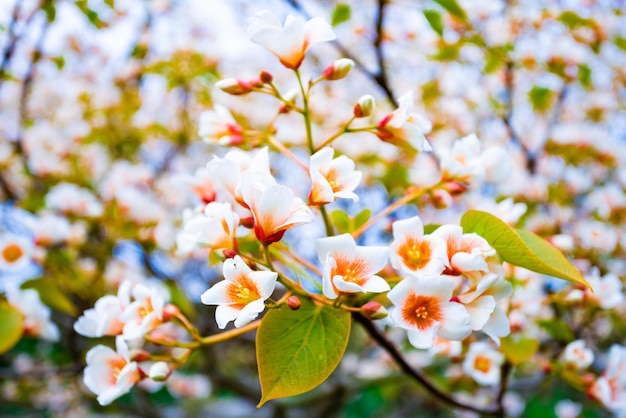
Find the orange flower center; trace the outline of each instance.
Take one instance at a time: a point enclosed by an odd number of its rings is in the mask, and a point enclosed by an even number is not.
[[[338,182],[338,174],[334,168],[331,169],[323,175],[329,184],[333,192],[337,192],[340,188]]]
[[[441,306],[437,298],[433,296],[417,295],[412,292],[407,298],[403,308],[402,309],[402,316],[405,321],[420,330],[424,330],[432,327],[435,322],[440,322],[443,318],[443,314]]]
[[[2,253],[2,257],[9,263],[13,263],[20,259],[24,254],[23,250],[18,244],[11,243],[3,248]]]
[[[475,357],[474,362],[474,368],[479,371],[483,373],[487,373],[491,368],[491,360],[487,357],[479,355]]]
[[[348,259],[336,257],[337,267],[331,271],[331,277],[338,276],[342,276],[344,281],[354,283],[360,286],[366,281],[365,274],[367,270],[367,264],[365,260],[361,259],[357,259],[347,260]]]
[[[120,357],[119,358],[113,359],[109,361],[110,370],[109,375],[109,380],[110,384],[114,385],[117,381],[118,377],[122,370],[127,364],[126,360]]]
[[[425,240],[421,240],[413,237],[408,237],[402,246],[398,249],[398,254],[402,259],[406,266],[413,270],[422,269],[431,259],[432,250],[429,242]]]
[[[231,302],[233,304],[240,308],[242,308],[251,302],[261,298],[260,292],[256,284],[247,276],[242,274],[235,279],[228,287],[226,291],[227,297]]]

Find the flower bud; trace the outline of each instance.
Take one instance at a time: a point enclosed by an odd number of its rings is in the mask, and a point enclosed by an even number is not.
[[[237,255],[238,255],[237,251],[236,251],[232,249],[226,249],[222,251],[225,258],[230,259],[228,258],[233,258]]]
[[[144,362],[149,360],[151,356],[150,353],[144,350],[140,349],[135,349],[130,352],[130,357],[131,361],[138,362]]]
[[[155,363],[151,366],[149,370],[148,375],[153,381],[160,382],[164,381],[168,378],[172,371],[170,367],[166,362],[161,361]]]
[[[323,73],[323,77],[328,80],[338,80],[343,78],[347,76],[347,75],[354,66],[354,61],[346,58],[341,59],[337,60],[325,68]]]
[[[265,71],[261,71],[259,78],[262,83],[267,84],[271,83],[273,81],[273,77],[269,72]]]
[[[367,318],[372,320],[384,318],[388,316],[388,312],[385,307],[384,307],[379,303],[374,301],[370,301],[362,306],[360,310],[361,314]]]
[[[215,83],[215,86],[225,92],[234,95],[240,95],[249,93],[252,89],[252,86],[247,82],[243,80],[239,80],[234,78],[226,78]]]
[[[358,99],[358,100],[354,107],[354,117],[359,118],[366,117],[370,115],[375,105],[375,99],[370,95],[365,95]]]
[[[287,102],[295,105],[298,95],[298,90],[296,89],[292,89],[283,94],[283,97],[285,100]],[[279,110],[279,113],[289,113],[291,109],[291,108],[288,104],[283,104]]]
[[[290,296],[287,301],[287,304],[290,309],[295,311],[296,310],[297,310],[301,307],[301,303],[300,299],[296,296]]]
[[[177,317],[180,313],[180,312],[179,308],[174,305],[170,304],[167,304],[163,309],[163,321],[165,322],[169,321],[172,317]]]

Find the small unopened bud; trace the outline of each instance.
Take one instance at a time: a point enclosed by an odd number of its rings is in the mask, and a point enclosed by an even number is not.
[[[228,259],[233,258],[234,258],[234,256],[238,255],[237,251],[236,251],[232,249],[224,249],[223,252],[224,257]]]
[[[227,93],[234,95],[240,95],[249,93],[252,89],[252,86],[247,82],[243,80],[239,80],[234,78],[227,78],[216,82],[215,86]]]
[[[298,95],[298,90],[296,89],[292,89],[288,91],[283,95],[284,100],[287,102],[282,105],[279,110],[280,113],[286,113],[290,112],[291,108],[291,107],[288,103],[292,104],[293,105],[295,105]]]
[[[372,112],[375,106],[375,102],[374,98],[370,95],[365,95],[358,99],[358,100],[354,107],[354,115],[356,118],[360,118],[369,116]]]
[[[151,356],[150,353],[144,350],[140,349],[135,349],[130,352],[130,357],[131,361],[138,362],[144,362],[149,360]]]
[[[323,73],[323,77],[328,80],[338,80],[343,78],[347,76],[347,75],[354,66],[354,61],[346,58],[341,59],[337,60],[325,68]]]
[[[296,296],[290,296],[287,301],[287,306],[292,310],[297,310],[301,307],[301,303],[300,299]]]
[[[361,307],[360,311],[362,315],[369,319],[380,319],[384,318],[388,316],[388,312],[385,307],[384,307],[379,303],[374,301],[370,301]]]
[[[177,316],[181,313],[180,312],[179,308],[174,305],[170,304],[167,304],[163,309],[163,321],[166,322],[170,320],[172,318]]]
[[[172,371],[170,367],[166,362],[161,361],[155,363],[151,366],[149,370],[148,375],[153,381],[160,382],[165,381],[170,375]]]
[[[273,81],[273,77],[269,72],[265,71],[261,71],[260,75],[259,77],[262,83],[268,84],[272,82]]]
[[[445,190],[441,189],[433,190],[430,195],[432,202],[436,209],[444,209],[448,207],[453,203],[453,199],[449,192]]]

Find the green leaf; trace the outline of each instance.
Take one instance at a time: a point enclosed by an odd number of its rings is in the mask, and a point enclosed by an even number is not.
[[[501,339],[501,345],[500,349],[510,363],[516,366],[532,358],[539,348],[539,342],[537,339],[524,337],[516,338],[509,336],[509,337]]]
[[[293,396],[309,391],[325,381],[339,363],[347,346],[351,325],[351,317],[349,312],[324,306],[318,306],[303,297],[300,309],[293,311],[285,305],[269,311],[262,320],[256,339],[257,358],[262,394],[258,407],[272,399]]]
[[[467,20],[467,16],[464,10],[460,6],[456,0],[433,0],[440,5],[447,11],[452,15],[462,20]]]
[[[582,17],[576,13],[569,10],[564,12],[559,16],[558,20],[570,29],[574,29],[578,27],[584,26],[595,27],[595,22],[591,19]]]
[[[542,328],[555,339],[562,342],[568,343],[575,340],[575,336],[573,332],[567,323],[562,319],[552,319],[550,320],[542,320],[538,321],[538,325]]]
[[[350,219],[346,212],[342,210],[336,210],[331,213],[331,217],[334,225],[338,232],[339,233],[348,233],[350,228]]]
[[[503,260],[511,264],[539,273],[560,278],[589,287],[590,286],[581,274],[558,249],[540,237],[529,231],[523,230],[516,230],[495,216],[485,212],[474,210],[470,210],[464,214],[461,220],[461,225],[466,233],[475,233],[484,238],[498,253]]]
[[[584,88],[589,89],[592,87],[592,71],[588,64],[579,64],[578,67],[578,77],[581,84]]]
[[[72,316],[76,317],[78,313],[76,307],[69,297],[51,281],[44,278],[40,278],[27,281],[21,285],[21,289],[35,289],[38,293],[42,303],[55,310],[66,313]]]
[[[349,20],[351,16],[351,8],[348,4],[342,3],[338,3],[332,13],[331,18],[331,25],[334,27]]]
[[[0,302],[0,354],[2,354],[9,350],[18,343],[21,338],[23,330],[23,317],[21,312],[11,305],[5,302]]]
[[[529,99],[534,110],[538,112],[545,112],[550,106],[554,93],[551,89],[545,87],[537,86],[533,86],[529,93]]]
[[[626,51],[626,37],[617,36],[613,41],[614,42],[616,46],[625,51]]]
[[[427,9],[422,11],[424,15],[431,27],[439,36],[443,36],[443,28],[444,30],[443,20],[441,14],[435,10]]]
[[[371,216],[372,212],[371,210],[366,208],[355,216],[353,220],[353,230],[350,232],[357,230],[367,222]]]

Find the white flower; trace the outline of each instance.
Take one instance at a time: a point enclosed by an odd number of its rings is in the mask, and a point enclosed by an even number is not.
[[[460,341],[471,333],[470,315],[462,304],[450,301],[455,285],[452,279],[446,276],[424,275],[423,276],[406,278],[396,285],[387,295],[395,307],[391,312],[391,317],[397,325],[407,330],[409,341],[416,348],[427,349],[432,347],[436,335],[445,339]]]
[[[442,239],[432,235],[424,235],[424,231],[422,222],[420,218],[416,216],[411,218],[394,222],[392,227],[394,240],[390,245],[391,251],[391,264],[395,269],[410,273],[439,274],[443,272],[447,263],[447,258],[446,243]]]
[[[96,346],[89,350],[86,356],[87,366],[84,371],[84,383],[94,394],[98,395],[97,399],[100,405],[108,405],[114,400],[129,392],[132,388],[140,379],[140,375],[136,361],[131,363],[128,347],[122,336],[116,337],[116,346],[117,352],[103,345]]]
[[[585,346],[585,340],[575,340],[567,345],[564,350],[562,357],[563,361],[578,370],[586,369],[588,367],[593,363],[594,357],[593,351]]]
[[[330,25],[323,19],[318,17],[305,22],[303,18],[299,16],[288,15],[283,26],[277,17],[266,9],[249,18],[248,35],[252,41],[264,47],[274,54],[286,68],[298,69],[304,58],[307,49],[312,45],[319,42],[334,40],[335,35]]]
[[[488,344],[484,342],[474,342],[471,345],[463,363],[463,370],[478,383],[481,385],[496,385],[500,380],[500,367],[504,360],[503,355],[494,349]]]
[[[624,413],[626,410],[626,348],[619,345],[613,345],[610,349],[608,362],[605,370],[601,376],[593,383],[588,390],[588,394],[604,404],[610,410],[615,413],[620,412]]]
[[[350,234],[343,234],[338,236],[334,236],[318,239],[316,243],[318,258],[324,264],[323,283],[323,294],[330,299],[336,299],[341,293],[370,292],[380,293],[390,289],[389,285],[382,277],[374,275],[386,265],[389,255],[388,247],[373,246],[367,247],[357,245]]]
[[[229,203],[210,202],[205,208],[202,215],[194,216],[185,223],[183,238],[188,240],[195,245],[200,244],[205,245],[214,250],[227,249],[233,249],[236,230],[239,224],[239,216],[232,209]]]
[[[398,99],[399,107],[380,122],[379,121],[376,134],[383,140],[398,145],[409,145],[418,151],[429,151],[432,149],[424,135],[430,132],[432,124],[422,116],[412,112],[413,104],[413,96],[412,92],[407,92]]]
[[[281,240],[285,232],[289,229],[300,224],[312,222],[313,218],[311,211],[301,199],[295,196],[291,189],[283,185],[273,184],[269,181],[271,175],[267,173],[248,170],[242,176],[240,188],[243,200],[252,213],[254,220],[254,232],[261,243],[267,245]]]
[[[210,144],[215,143],[219,143],[223,145],[231,145],[240,143],[243,139],[242,134],[243,130],[241,126],[237,123],[228,109],[222,105],[216,104],[213,110],[204,111],[200,114],[199,125],[199,135],[204,141]]]
[[[232,259],[228,259],[224,262],[223,269],[224,280],[216,284],[201,295],[201,302],[207,305],[218,305],[215,313],[218,326],[221,330],[233,319],[235,327],[241,327],[253,320],[264,310],[264,302],[273,293],[278,274],[270,271],[252,271],[240,256],[236,256]]]
[[[485,239],[474,233],[464,234],[462,228],[457,225],[443,225],[433,232],[432,235],[441,238],[446,242],[448,260],[444,274],[454,275],[465,274],[470,274],[474,272],[486,272],[489,270],[486,258],[492,256],[496,256],[496,251],[489,245]]]
[[[451,151],[440,154],[440,162],[443,180],[462,183],[471,186],[477,185],[483,181],[485,177],[485,165],[480,153],[480,142],[476,135],[472,134],[455,141]]]
[[[39,295],[36,290],[32,289],[22,290],[16,287],[9,286],[6,290],[6,296],[9,303],[23,313],[23,334],[51,341],[58,341],[60,336],[59,328],[50,319],[51,312],[49,308],[41,302]]]
[[[591,274],[584,277],[593,289],[593,293],[589,289],[585,289],[585,296],[598,303],[599,306],[604,309],[610,309],[619,306],[624,300],[623,286],[621,281],[618,276],[610,272],[601,277],[599,275],[599,270],[594,268]]]
[[[134,300],[126,307],[119,318],[124,322],[123,335],[128,340],[141,337],[158,326],[163,323],[163,310],[170,296],[164,293],[162,288],[145,283],[145,284],[140,283],[133,286],[131,293]]]
[[[101,337],[107,335],[118,335],[122,333],[124,324],[120,319],[123,307],[118,297],[111,295],[107,295],[100,298],[95,304],[94,308],[86,310],[83,314],[74,324],[74,330],[81,335],[94,338]]]
[[[31,261],[35,248],[31,239],[19,235],[8,233],[0,234],[0,271],[17,271],[27,266]]]
[[[337,198],[344,198],[351,199],[357,203],[358,197],[354,192],[361,180],[362,174],[360,171],[356,171],[354,161],[344,155],[333,159],[334,151],[331,147],[325,147],[311,156],[309,170],[312,182],[312,187],[309,196],[309,204],[325,204],[333,202]]]
[[[46,196],[46,206],[51,209],[57,210],[61,212],[80,216],[93,217],[101,216],[104,210],[101,202],[89,190],[70,183],[59,183],[50,190]]]

